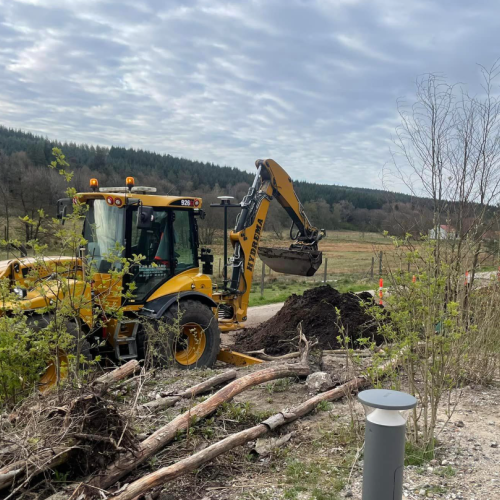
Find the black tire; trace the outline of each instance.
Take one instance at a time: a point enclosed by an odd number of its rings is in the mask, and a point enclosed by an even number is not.
[[[48,361],[44,371],[40,374],[39,383],[39,390],[43,392],[56,385],[58,375],[53,361]],[[34,331],[41,331],[48,326],[52,318],[52,314],[34,314],[27,318],[27,325]],[[80,344],[80,355],[84,357],[83,366],[93,359],[91,351],[91,346],[87,339],[81,339]],[[64,374],[61,367],[64,365],[68,366],[69,362],[66,354],[76,354],[76,343],[67,353],[62,352],[59,358],[60,375],[62,380],[67,377],[67,370]],[[68,321],[66,325],[67,331],[76,341],[78,338],[78,329],[75,321]]]
[[[31,314],[27,319],[27,324],[32,330],[36,331],[40,331],[48,326],[52,319],[52,314]],[[91,346],[88,340],[82,338],[81,345],[81,355],[83,355],[85,360],[90,361],[93,359],[91,351]],[[76,342],[78,338],[78,329],[75,321],[71,320],[67,322],[66,328],[69,334],[75,338]],[[71,354],[75,354],[75,352],[71,352]]]
[[[178,356],[179,351],[187,353],[187,341],[180,338],[185,335],[181,332],[168,332],[164,341],[154,349],[155,359],[160,365],[187,370],[205,367],[212,367],[215,363],[220,350],[220,332],[217,318],[208,306],[196,300],[185,300],[171,306],[159,321],[163,321],[170,325],[174,325],[179,317],[181,325],[200,325],[205,342],[198,342],[195,349],[197,353],[193,356],[197,357],[196,361],[190,362],[188,358],[184,359],[182,355]],[[139,348],[140,353],[144,352],[145,339],[141,339],[137,344],[142,344]],[[187,330],[191,330],[190,326],[186,326]],[[179,362],[180,357],[183,361]]]

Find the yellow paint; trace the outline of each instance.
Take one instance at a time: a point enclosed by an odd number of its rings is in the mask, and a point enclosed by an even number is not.
[[[209,276],[199,273],[198,268],[194,268],[185,271],[173,277],[161,286],[148,298],[148,302],[170,294],[174,294],[185,291],[194,291],[202,293],[210,297],[212,296],[212,283]]]
[[[224,332],[242,326],[238,323],[246,321],[251,286],[263,228],[266,220],[271,197],[276,198],[286,211],[303,225],[310,234],[319,231],[311,225],[294,190],[292,181],[284,169],[273,160],[269,159],[262,162],[261,183],[257,188],[259,192],[266,195],[262,200],[257,210],[253,223],[242,231],[230,233],[230,240],[233,247],[240,244],[240,253],[243,257],[244,278],[239,283],[239,295],[228,295],[221,291],[214,293],[213,297],[216,302],[225,303],[232,306],[235,312],[232,326],[226,322],[224,328]]]
[[[206,335],[203,329],[199,324],[193,323],[189,323],[182,326],[182,332],[175,346],[175,358],[178,363],[185,366],[188,366],[196,364],[202,356],[206,347]]]
[[[263,361],[259,359],[234,351],[228,349],[222,348],[218,354],[217,359],[226,363],[231,364],[237,366],[246,366],[263,363]]]
[[[65,352],[61,351],[57,360],[51,360],[48,364],[44,372],[40,378],[39,383],[39,389],[42,393],[47,391],[53,387],[57,384],[57,368],[59,368],[59,375],[61,381],[66,379],[68,375],[68,369],[69,361],[67,356]]]
[[[121,203],[121,207],[125,207],[127,199],[139,199],[145,206],[149,206],[157,208],[161,208],[169,206],[181,200],[189,200],[198,201],[198,205],[189,207],[177,206],[175,208],[196,209],[202,208],[202,199],[197,197],[187,196],[170,196],[151,194],[125,193],[115,193],[111,192],[99,192],[77,193],[78,202],[82,203],[92,199],[105,199],[110,196],[114,199],[120,199]]]

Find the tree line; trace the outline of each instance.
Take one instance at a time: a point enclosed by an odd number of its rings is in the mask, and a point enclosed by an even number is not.
[[[90,178],[97,177],[101,186],[123,186],[126,175],[134,175],[138,184],[155,186],[161,194],[201,196],[208,215],[201,230],[204,243],[210,244],[217,230],[222,227],[222,211],[208,208],[209,204],[217,202],[217,195],[232,195],[238,203],[247,192],[253,178],[252,174],[232,167],[197,161],[131,148],[98,146],[54,141],[31,133],[0,126],[0,216],[5,236],[28,240],[38,237],[37,225],[21,223],[18,219],[27,215],[33,220],[40,220],[41,227],[43,216],[54,215],[56,200],[63,196],[65,186],[59,175],[46,168],[52,159],[52,148],[57,147],[62,150],[74,173],[72,184],[79,191],[87,191]],[[389,231],[392,235],[425,232],[432,226],[432,205],[426,200],[405,194],[372,189],[320,184],[302,181],[294,181],[295,189],[311,221],[315,224],[329,230]],[[290,223],[288,216],[275,202],[271,207],[266,229],[273,231],[279,237],[287,237],[287,229]]]

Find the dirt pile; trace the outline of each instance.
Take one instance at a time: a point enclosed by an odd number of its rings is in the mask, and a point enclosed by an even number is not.
[[[362,303],[374,300],[367,291],[357,295],[352,293],[341,293],[329,285],[325,285],[305,291],[303,295],[293,294],[285,303],[282,309],[273,317],[256,328],[243,330],[236,338],[235,347],[242,352],[264,349],[267,354],[280,355],[297,350],[297,325],[302,321],[304,334],[309,338],[316,337],[322,349],[337,349],[342,347],[337,337],[341,334],[339,326],[343,326],[346,334],[350,339],[350,347],[360,347],[356,340],[367,337],[381,343],[383,339],[377,336],[377,328],[373,319]],[[337,316],[336,309],[340,310],[340,320]]]

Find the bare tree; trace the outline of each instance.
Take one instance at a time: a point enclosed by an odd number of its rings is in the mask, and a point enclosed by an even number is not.
[[[452,85],[439,75],[425,75],[416,81],[416,99],[414,104],[398,103],[401,124],[396,133],[392,155],[397,175],[414,195],[427,197],[421,202],[431,206],[433,232],[416,241],[405,236],[395,241],[398,265],[388,264],[389,282],[394,292],[387,300],[393,324],[386,329],[397,344],[418,346],[424,356],[410,356],[407,365],[409,390],[419,396],[423,413],[413,415],[413,429],[416,441],[421,434],[425,446],[432,446],[439,405],[443,397],[466,380],[488,380],[497,369],[500,346],[495,326],[499,320],[497,308],[491,306],[492,297],[499,298],[500,284],[495,280],[489,280],[480,288],[474,285],[474,278],[481,264],[483,241],[489,230],[498,227],[498,204],[500,192],[500,102],[494,91],[494,83],[500,72],[498,61],[489,70],[481,66],[481,91],[472,95],[461,85]],[[413,266],[414,279],[401,263]],[[448,235],[442,235],[440,227],[445,224]]]
[[[432,205],[432,224],[434,229],[443,224],[454,227],[457,235],[454,245],[441,246],[440,231],[436,231],[436,259],[451,258],[457,271],[460,265],[465,265],[471,273],[472,281],[480,263],[483,235],[497,225],[497,211],[492,208],[498,201],[500,190],[500,103],[493,91],[494,82],[500,71],[500,66],[497,61],[489,70],[480,65],[482,80],[480,93],[472,96],[463,86],[449,84],[442,76],[432,74],[421,77],[416,83],[416,101],[411,107],[402,102],[397,103],[402,125],[397,130],[392,157],[398,176],[414,195],[430,198]]]

